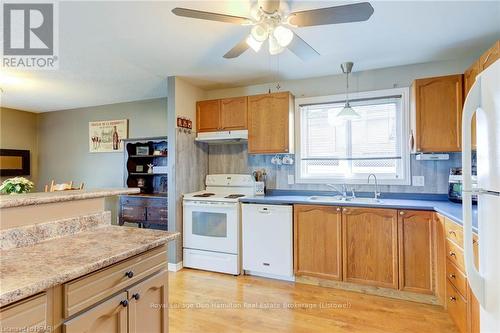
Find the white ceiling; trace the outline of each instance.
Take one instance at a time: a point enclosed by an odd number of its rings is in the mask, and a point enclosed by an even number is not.
[[[181,76],[204,88],[224,87],[266,82],[272,80],[277,68],[278,58],[269,56],[264,48],[257,54],[250,50],[237,59],[229,60],[222,58],[223,54],[248,33],[250,27],[234,26],[230,24],[182,18],[172,14],[171,9],[178,6],[248,17],[249,1],[85,2],[60,2],[59,71],[35,71],[27,72],[3,71],[0,77],[0,84],[4,91],[1,102],[3,106],[40,112],[153,98],[166,96],[166,76]],[[306,63],[287,50],[279,56],[279,79],[293,79],[336,74],[340,72],[339,63],[349,60],[355,62],[355,71],[450,59],[459,59],[479,53],[500,37],[500,1],[464,1],[448,2],[425,1],[373,1],[374,15],[366,22],[295,29],[297,33],[320,53],[322,57]],[[326,7],[346,3],[333,1],[294,1],[289,3],[291,11]]]

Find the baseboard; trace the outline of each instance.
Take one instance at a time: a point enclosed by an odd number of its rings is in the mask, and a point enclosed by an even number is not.
[[[183,267],[183,263],[182,261],[178,263],[168,263],[168,271],[175,272],[176,272],[182,269]]]
[[[293,276],[288,276],[276,275],[258,272],[246,270],[245,269],[243,275],[248,275],[262,277],[267,278],[280,280],[293,282],[295,281],[295,277]]]
[[[297,276],[295,280],[298,283],[306,284],[324,287],[339,289],[367,294],[380,296],[428,304],[437,305],[441,305],[438,298],[433,295],[421,294],[386,288],[364,285],[353,283],[329,280],[315,277],[303,276]]]

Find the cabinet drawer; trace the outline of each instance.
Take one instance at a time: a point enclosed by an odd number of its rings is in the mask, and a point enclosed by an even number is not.
[[[168,211],[166,207],[148,207],[147,210],[147,220],[164,221],[166,222],[168,217]]]
[[[448,279],[452,284],[460,293],[464,298],[467,294],[466,295],[467,288],[467,283],[466,276],[452,263],[448,260],[446,262],[446,275]]]
[[[465,300],[448,280],[447,287],[447,309],[450,316],[455,323],[460,333],[465,333],[467,330],[467,304]]]
[[[130,220],[134,221],[137,220],[141,221],[146,219],[146,211],[145,207],[135,206],[122,206],[121,209],[121,217],[125,220]]]
[[[451,241],[447,239],[446,242],[446,255],[449,261],[450,260],[459,269],[463,272],[465,272],[464,256],[463,251],[463,250],[454,243]]]
[[[462,226],[459,225],[446,218],[445,220],[445,224],[446,236],[447,238],[453,241],[462,248],[463,248],[463,239],[464,239]]]
[[[104,299],[136,282],[161,269],[166,267],[167,263],[166,250],[166,246],[162,246],[118,263],[114,265],[100,270],[96,272],[64,284],[63,288],[64,298],[64,312],[65,318],[73,315]]]
[[[47,320],[47,295],[45,293],[29,298],[8,306],[0,310],[0,332],[44,332],[48,325]]]

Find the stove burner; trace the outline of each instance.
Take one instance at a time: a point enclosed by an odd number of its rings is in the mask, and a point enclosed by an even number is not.
[[[209,192],[205,193],[193,195],[193,197],[204,197],[202,198],[210,197],[216,195],[213,193],[207,193]]]
[[[225,198],[234,199],[246,196],[242,194],[231,194],[224,197]]]

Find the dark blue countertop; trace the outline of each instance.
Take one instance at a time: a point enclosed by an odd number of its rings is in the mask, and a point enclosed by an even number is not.
[[[272,190],[266,195],[262,196],[246,197],[239,200],[243,203],[270,204],[302,204],[359,207],[385,208],[398,209],[425,210],[432,210],[462,225],[462,206],[461,204],[448,201],[446,195],[442,195],[390,193],[383,193],[381,196],[381,201],[376,203],[344,202],[336,202],[316,200],[310,200],[311,196],[332,195],[332,193],[324,192]],[[473,206],[473,227],[476,234],[478,225],[477,216],[477,206]],[[366,197],[366,193],[360,193],[358,197]]]

